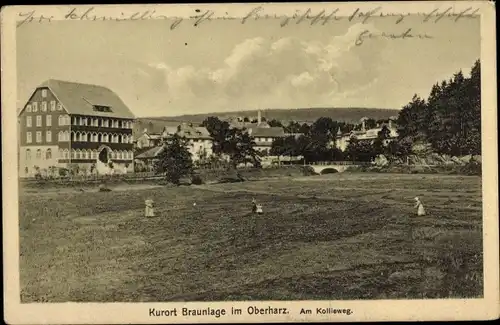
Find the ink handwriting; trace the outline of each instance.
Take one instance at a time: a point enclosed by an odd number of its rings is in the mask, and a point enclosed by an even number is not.
[[[389,33],[385,32],[379,33],[375,33],[368,30],[365,30],[359,34],[355,41],[355,45],[358,46],[362,45],[368,39],[384,38],[389,39],[416,39],[414,38],[423,39],[430,39],[434,38],[430,35],[426,34],[412,33],[412,28],[409,28],[403,32],[399,33]]]
[[[100,15],[97,7],[92,7],[84,9],[72,8],[61,16],[55,16],[41,13],[34,10],[18,13],[17,27],[30,23],[48,23],[58,20],[83,21],[117,21],[168,20],[171,30],[178,28],[184,20],[196,28],[215,19],[240,19],[241,24],[245,24],[250,21],[255,21],[263,19],[272,19],[277,21],[282,28],[293,24],[304,24],[324,26],[342,20],[346,20],[350,22],[366,24],[376,18],[394,18],[394,24],[401,24],[409,16],[423,17],[419,23],[437,23],[446,19],[456,22],[462,19],[477,17],[479,9],[470,7],[457,12],[451,7],[443,9],[435,9],[429,12],[411,13],[401,13],[384,11],[384,8],[380,6],[367,10],[359,8],[349,12],[340,12],[340,8],[315,10],[309,8],[302,10],[296,10],[292,15],[282,15],[266,12],[265,6],[257,6],[248,11],[241,19],[230,16],[226,11],[224,15],[217,15],[214,10],[205,10],[195,9],[194,14],[185,19],[181,17],[168,16],[160,13],[155,9],[151,9],[129,13],[122,12],[112,15]],[[409,38],[418,37],[419,34],[413,34],[410,28],[408,33],[403,33],[401,37],[395,37],[400,34],[385,33],[377,34],[381,37],[389,37],[386,35],[396,35],[392,38]],[[366,34],[360,34],[360,44],[367,37],[374,38],[376,34]],[[429,38],[431,35],[423,35],[422,38]]]

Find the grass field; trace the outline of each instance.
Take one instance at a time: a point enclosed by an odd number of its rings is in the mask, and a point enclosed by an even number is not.
[[[69,189],[48,190],[36,193],[25,191],[20,195],[20,269],[22,302],[56,302],[75,301],[107,302],[244,300],[349,299],[376,299],[466,297],[482,297],[482,226],[481,181],[479,177],[437,175],[353,174],[337,174],[226,184],[172,187],[135,186],[116,188],[111,192],[100,193],[93,189],[82,192]],[[146,197],[155,200],[158,217],[147,219],[142,216]],[[428,213],[426,217],[415,217],[414,196],[420,197]],[[263,204],[264,214],[258,217],[249,213],[253,197]]]

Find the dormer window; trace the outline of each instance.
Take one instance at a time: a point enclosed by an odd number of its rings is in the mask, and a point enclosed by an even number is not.
[[[100,105],[93,105],[93,107],[94,111],[103,112],[112,112],[111,108],[110,106]]]

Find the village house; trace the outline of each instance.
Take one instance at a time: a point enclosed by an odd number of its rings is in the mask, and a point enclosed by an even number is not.
[[[231,128],[236,128],[245,129],[255,142],[254,149],[259,152],[265,155],[269,155],[270,150],[273,142],[274,141],[279,138],[285,137],[286,135],[282,127],[271,127],[267,122],[263,122],[261,113],[260,109],[257,113],[257,117],[256,122],[251,122],[233,121],[229,124]]]
[[[159,144],[143,152],[136,157],[137,162],[142,165],[144,169],[151,170],[152,167],[158,156],[163,151],[163,142],[175,134],[188,140],[188,146],[187,148],[191,155],[194,162],[196,162],[211,157],[213,153],[212,149],[213,147],[213,140],[208,131],[205,127],[196,127],[189,123],[182,123],[176,127],[172,127],[168,126],[164,127],[160,137],[161,140]]]
[[[272,145],[275,140],[279,138],[283,138],[287,136],[284,131],[283,127],[268,127],[266,128],[256,127],[248,129],[248,132],[255,142],[254,149],[259,152],[263,153],[265,155],[269,155]]]
[[[176,128],[179,124],[179,122],[162,119],[148,118],[139,118],[135,121],[133,133],[135,141],[134,143],[134,147],[136,155],[140,154],[151,148],[161,145],[162,139],[162,134],[166,126],[167,127],[174,127]]]
[[[133,169],[133,137],[132,132],[135,116],[119,97],[112,91],[106,87],[51,79],[38,86],[18,114],[20,150],[19,165],[23,176],[33,175],[35,168],[44,169],[51,167],[69,167],[73,165],[79,166],[81,170],[89,170],[92,165],[100,172],[108,172],[112,160],[113,170],[125,171]]]
[[[342,133],[339,127],[335,140],[335,146],[341,150],[345,151],[351,139],[355,138],[361,141],[370,141],[372,144],[378,136],[378,134],[385,126],[389,131],[388,138],[384,140],[383,144],[386,145],[391,141],[395,139],[398,135],[397,128],[394,121],[397,117],[390,117],[387,123],[378,124],[376,128],[366,129],[366,118],[362,118],[360,121],[361,125],[361,130],[354,130],[348,133]]]
[[[162,134],[160,133],[153,133],[148,131],[148,129],[144,129],[142,134],[138,137],[136,137],[135,148],[138,149],[142,149],[155,147],[160,145],[162,140],[161,138]]]
[[[213,147],[213,140],[208,131],[205,127],[200,127],[194,126],[190,123],[182,123],[176,128],[166,126],[162,134],[162,139],[167,139],[175,134],[188,140],[188,151],[191,153],[193,161],[196,161],[211,157],[213,153],[212,149]]]

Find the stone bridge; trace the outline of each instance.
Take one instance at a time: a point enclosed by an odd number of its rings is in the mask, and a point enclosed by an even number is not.
[[[329,162],[317,163],[309,164],[314,170],[316,173],[321,174],[335,173],[340,172],[338,173],[344,172],[347,168],[352,167],[357,167],[365,165],[369,165],[368,163],[362,162],[341,161],[339,162]]]

